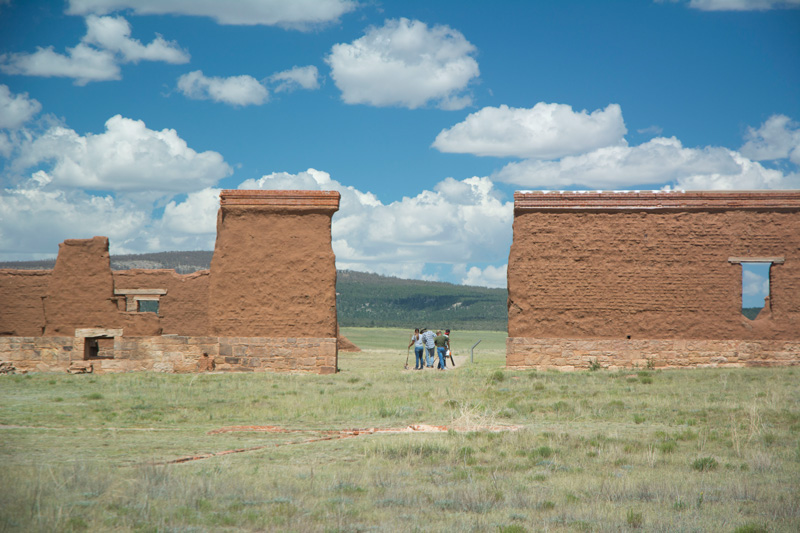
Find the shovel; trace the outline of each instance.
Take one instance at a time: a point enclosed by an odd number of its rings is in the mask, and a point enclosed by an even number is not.
[[[407,350],[407,358],[404,367],[404,369],[408,370],[409,369],[408,362],[410,351],[410,346]]]

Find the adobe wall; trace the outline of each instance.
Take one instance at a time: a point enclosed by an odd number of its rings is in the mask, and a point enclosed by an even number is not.
[[[549,366],[541,351],[531,354],[533,342],[516,341],[550,339],[549,353],[553,356],[553,366],[568,366],[560,354],[569,353],[575,341],[612,339],[642,341],[685,339],[713,341],[742,340],[797,341],[800,323],[800,192],[661,192],[515,193],[514,235],[508,266],[509,307],[507,357],[508,366]],[[741,315],[742,268],[739,260],[770,259],[770,306],[754,322]],[[629,355],[632,361],[640,351],[650,348],[633,348]],[[715,343],[700,352],[720,351]],[[602,341],[596,349],[604,351]]]
[[[22,270],[0,269],[0,336],[8,335],[13,336],[31,336],[42,335],[45,329],[44,306],[43,298],[46,297],[51,271],[41,270]]]
[[[209,317],[212,335],[226,336],[300,337],[337,338],[337,329],[335,287],[336,279],[335,258],[331,244],[331,218],[339,206],[339,193],[334,191],[253,191],[225,190],[221,192],[217,224],[217,238],[211,265],[211,276],[209,292]]]
[[[73,367],[101,372],[143,370],[178,372],[215,370],[336,372],[338,359],[335,295],[336,269],[331,243],[331,218],[339,203],[338,191],[222,191],[218,223],[218,235],[211,270],[181,276],[170,270],[147,270],[111,271],[107,237],[68,240],[61,244],[53,271],[0,270],[0,361],[11,361],[18,370],[63,371]],[[157,305],[158,312],[148,312],[141,304]]]
[[[129,289],[135,290],[144,288],[165,290],[165,294],[159,298],[159,309],[160,325],[163,334],[193,335],[204,336],[209,334],[209,306],[208,297],[210,274],[208,270],[187,274],[178,274],[174,270],[164,269],[145,270],[141,269],[113,271],[114,289],[119,292]],[[118,307],[123,310],[125,303],[125,298],[119,298]]]
[[[108,239],[104,237],[95,237],[91,239],[70,239],[60,244],[55,267],[52,271],[19,271],[7,269],[0,270],[0,335],[17,336],[46,336],[73,335],[76,328],[89,327],[124,328],[129,335],[153,335],[161,332],[157,317],[150,314],[120,312],[114,290],[108,250]]]

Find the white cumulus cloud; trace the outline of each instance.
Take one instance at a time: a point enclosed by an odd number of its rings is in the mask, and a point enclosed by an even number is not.
[[[237,106],[260,105],[267,101],[269,97],[268,90],[256,79],[248,75],[244,75],[228,77],[205,77],[201,71],[197,70],[181,76],[178,80],[178,88],[183,94],[192,99],[209,100]]]
[[[496,176],[498,180],[532,188],[541,187],[552,188],[578,186],[595,189],[604,188],[621,189],[650,184],[659,185],[666,183],[674,184],[677,188],[696,189],[775,189],[794,188],[800,185],[797,175],[785,175],[779,171],[766,168],[735,151],[720,147],[692,148],[683,147],[679,139],[658,137],[638,146],[618,146],[601,148],[581,155],[565,157],[557,161],[529,160],[507,164]]]
[[[745,137],[747,142],[740,149],[742,154],[754,160],[774,160],[788,158],[791,162],[800,165],[800,125],[792,121],[786,115],[773,115],[757,129],[750,127]]]
[[[341,16],[357,8],[358,4],[353,0],[237,0],[233,1],[203,0],[70,0],[67,12],[71,14],[103,14],[129,9],[140,15],[167,14],[210,17],[221,24],[238,25],[273,25],[291,28],[304,29],[317,25],[336,21]]]
[[[311,90],[319,88],[318,69],[314,65],[302,67],[296,66],[288,70],[274,74],[269,78],[270,82],[277,85],[274,90],[276,92],[290,92],[298,88]]]
[[[0,70],[8,74],[45,77],[66,77],[75,79],[75,84],[81,86],[93,81],[105,81],[121,79],[120,68],[113,53],[106,50],[99,50],[82,43],[72,48],[67,48],[67,55],[56,53],[52,46],[45,48],[37,47],[37,51],[31,54],[23,53],[13,53],[0,55]]]
[[[41,105],[37,100],[29,98],[27,93],[16,94],[12,94],[7,85],[0,85],[0,129],[16,129],[20,127],[29,120],[41,110]]]
[[[171,233],[182,234],[207,234],[214,235],[216,231],[216,214],[219,207],[219,196],[221,189],[215,188],[208,188],[190,193],[184,201],[180,202],[171,201],[166,205],[162,219],[163,227]]]
[[[486,107],[470,115],[462,122],[440,132],[433,143],[433,147],[443,152],[469,153],[481,156],[516,157],[542,159],[552,159],[586,152],[602,147],[621,144],[627,132],[619,105],[611,104],[602,110],[576,112],[568,105],[539,102],[532,108],[513,108],[503,105],[499,107]]]
[[[65,77],[75,79],[75,85],[85,85],[90,82],[99,81],[117,80],[121,78],[119,63],[137,62],[141,60],[156,61],[165,61],[171,63],[184,63],[189,61],[189,56],[174,43],[166,41],[160,36],[147,45],[130,38],[130,26],[123,17],[101,17],[91,16],[86,19],[87,33],[79,44],[72,48],[68,47],[65,54],[56,53],[52,46],[46,48],[38,47],[35,53],[11,53],[0,55],[0,70],[8,74],[47,77]]]
[[[159,35],[148,45],[144,45],[138,40],[130,38],[131,28],[127,20],[121,17],[106,17],[90,16],[86,18],[87,26],[87,33],[82,42],[96,45],[102,49],[120,54],[122,62],[137,62],[142,60],[153,61],[161,61],[174,64],[187,63],[190,59],[188,53],[180,49],[175,42],[168,42]]]
[[[775,9],[779,9],[800,8],[800,0],[690,0],[689,7],[705,11],[763,11]]]
[[[465,285],[489,287],[492,288],[505,288],[507,285],[507,263],[497,267],[490,265],[483,269],[476,266],[470,267],[464,274],[460,282]]]
[[[474,262],[495,262],[507,257],[510,244],[513,202],[503,202],[489,179],[476,177],[459,181],[448,178],[437,184],[432,191],[423,191],[416,195],[385,205],[370,192],[363,192],[334,180],[326,172],[309,169],[297,174],[275,173],[241,183],[238,188],[254,189],[338,190],[342,196],[339,211],[333,218],[332,237],[338,267],[408,277],[421,277],[424,264],[438,263],[450,265]]]
[[[88,238],[98,235],[108,236],[112,243],[120,243],[132,237],[144,228],[148,221],[148,213],[126,204],[121,205],[111,196],[96,196],[77,191],[48,190],[42,183],[47,181],[34,178],[16,189],[4,189],[0,195],[0,253],[5,260],[23,259],[34,253],[54,255],[58,252],[58,244],[68,238]]]
[[[460,109],[472,104],[471,97],[464,92],[470,81],[479,75],[478,63],[472,56],[476,48],[459,32],[447,26],[438,25],[431,27],[421,21],[402,18],[397,20],[387,20],[383,27],[371,27],[364,36],[348,44],[342,43],[334,45],[326,61],[330,65],[334,82],[341,92],[343,101],[349,104],[364,104],[376,106],[398,106],[414,109],[432,102],[442,109]]]
[[[54,187],[79,188],[94,190],[183,192],[197,190],[214,184],[232,171],[218,152],[208,151],[199,153],[190,148],[174,129],[149,130],[143,121],[130,119],[117,115],[107,120],[104,133],[81,136],[73,130],[63,126],[52,127],[41,135],[24,143],[20,148],[20,155],[12,164],[19,171],[40,166],[40,181],[45,181]]]

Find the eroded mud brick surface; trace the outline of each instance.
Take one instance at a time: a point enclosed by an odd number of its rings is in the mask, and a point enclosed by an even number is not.
[[[335,338],[337,333],[335,290],[336,275],[335,260],[331,245],[331,217],[338,208],[339,193],[332,191],[222,191],[217,226],[217,238],[212,262],[209,296],[209,317],[213,335],[223,336]]]
[[[770,192],[516,193],[515,200],[514,236],[508,266],[509,309],[508,337],[555,338],[684,339],[796,339],[800,330],[800,191]],[[771,260],[769,310],[753,322],[741,315],[742,269],[740,260],[760,259]]]

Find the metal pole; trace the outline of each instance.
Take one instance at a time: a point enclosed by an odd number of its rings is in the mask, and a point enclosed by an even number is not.
[[[470,362],[473,363],[474,361],[473,353],[474,349],[482,340],[483,339],[479,340],[472,346],[470,354]]]

